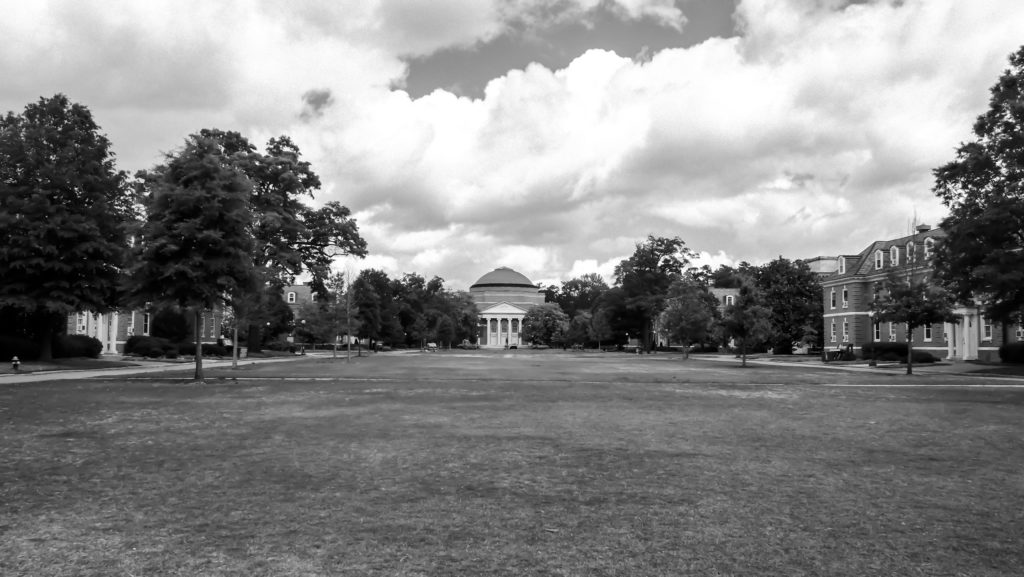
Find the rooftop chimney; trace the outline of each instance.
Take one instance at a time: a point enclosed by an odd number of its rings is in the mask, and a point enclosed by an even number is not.
[[[925,224],[921,224],[916,227],[916,232],[921,233],[929,231],[931,227],[929,225]]]

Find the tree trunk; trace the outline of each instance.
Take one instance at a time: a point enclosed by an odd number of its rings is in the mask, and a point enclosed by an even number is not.
[[[54,332],[46,325],[42,330],[42,334],[39,341],[39,353],[38,360],[46,362],[52,361],[53,357],[53,340]]]
[[[197,308],[194,315],[195,354],[195,371],[194,380],[201,382],[204,380],[202,364],[202,350],[200,322],[201,318],[201,310]]]
[[[247,334],[247,345],[249,353],[258,353],[262,352],[262,337],[263,339],[262,328],[260,325],[254,323],[249,325],[249,328]]]
[[[741,366],[746,367],[746,347],[745,342],[741,342],[741,357],[742,361]]]
[[[237,320],[234,324],[233,334],[232,341],[233,344],[232,349],[232,368],[237,369],[239,355],[238,332],[238,325]]]
[[[912,363],[913,343],[912,339],[913,335],[912,336],[913,327],[908,325],[907,330],[907,347],[908,351],[907,356],[907,368],[906,375],[913,375]]]

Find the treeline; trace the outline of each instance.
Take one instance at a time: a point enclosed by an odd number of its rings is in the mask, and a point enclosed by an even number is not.
[[[17,320],[1,328],[7,335],[36,341],[41,359],[51,357],[53,336],[62,331],[69,313],[80,311],[106,312],[126,308],[174,308],[197,318],[201,311],[224,305],[247,327],[250,346],[258,349],[263,330],[280,309],[281,288],[305,274],[313,290],[326,295],[331,264],[338,255],[365,256],[366,246],[348,209],[335,201],[314,209],[306,203],[320,187],[320,179],[288,136],[272,137],[261,151],[238,132],[206,128],[188,136],[181,147],[167,154],[162,164],[131,176],[117,169],[109,140],[102,134],[87,108],[59,94],[28,105],[21,114],[9,113],[0,119],[0,297],[0,318]],[[201,355],[197,355],[197,378],[201,378]]]
[[[547,306],[535,308],[524,320],[524,338],[553,346],[619,344],[635,338],[643,350],[653,350],[656,346],[706,344],[722,345],[730,341],[747,350],[769,347],[779,353],[789,354],[795,342],[822,345],[822,296],[817,278],[804,262],[780,258],[759,267],[743,262],[737,267],[721,266],[716,269],[692,266],[694,254],[681,239],[650,236],[636,245],[634,254],[616,267],[613,285],[609,286],[599,274],[589,274],[545,288]],[[736,289],[733,302],[725,304],[713,294],[712,288]]]

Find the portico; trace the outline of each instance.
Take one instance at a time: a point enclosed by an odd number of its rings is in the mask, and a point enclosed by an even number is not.
[[[522,345],[522,321],[528,310],[544,302],[544,295],[540,292],[540,288],[523,275],[507,267],[501,267],[484,275],[470,287],[470,294],[480,310],[478,330],[478,344],[483,348],[504,348]]]
[[[480,312],[479,320],[479,343],[481,347],[489,348],[517,346],[522,345],[521,336],[521,324],[526,310],[511,304],[503,302]]]

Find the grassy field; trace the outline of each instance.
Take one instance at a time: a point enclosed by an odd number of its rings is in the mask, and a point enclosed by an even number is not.
[[[346,363],[320,359],[211,371],[208,385],[191,384],[171,376],[115,380],[0,385],[0,575],[370,575],[599,575],[1024,576],[1024,389],[956,387],[965,377],[884,375],[716,363],[669,356],[474,353],[380,354]],[[974,378],[973,385],[1001,382]]]

